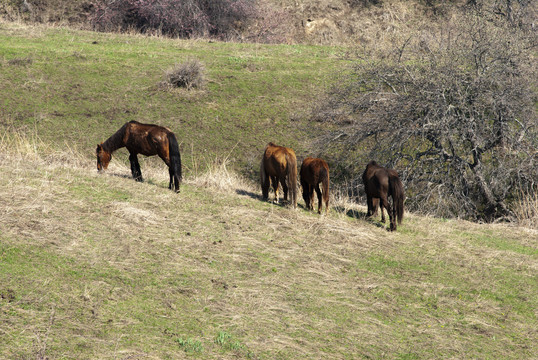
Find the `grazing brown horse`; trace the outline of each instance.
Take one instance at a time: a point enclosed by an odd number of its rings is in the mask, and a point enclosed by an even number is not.
[[[329,169],[328,165],[323,159],[308,157],[302,163],[300,171],[300,181],[303,193],[303,198],[308,209],[313,211],[313,194],[315,189],[318,200],[318,214],[321,214],[322,204],[322,199],[325,204],[325,213],[327,214],[329,206]],[[319,186],[321,182],[323,189],[323,196]]]
[[[368,162],[368,164],[362,176],[363,181],[367,198],[368,211],[367,216],[372,216],[377,214],[377,209],[380,202],[382,222],[385,223],[385,218],[383,208],[386,209],[390,219],[390,231],[396,230],[396,218],[399,225],[403,219],[404,207],[403,203],[405,198],[403,186],[396,171],[379,166],[375,161]],[[392,209],[388,200],[388,196],[392,196],[393,202]]]
[[[297,206],[297,166],[295,153],[292,149],[276,145],[271,142],[266,146],[262,160],[260,173],[261,181],[262,195],[264,200],[268,199],[269,188],[272,183],[275,194],[275,201],[278,201],[278,192],[279,182],[282,186],[285,200],[287,201],[288,189],[290,194],[290,200],[295,209]]]
[[[182,180],[182,170],[181,159],[177,140],[173,132],[167,128],[161,126],[150,124],[142,124],[136,121],[132,121],[125,124],[114,134],[104,142],[98,145],[96,150],[98,171],[106,170],[111,159],[113,152],[122,147],[126,147],[130,154],[129,158],[131,166],[132,177],[137,181],[143,181],[140,167],[137,156],[139,154],[147,156],[158,155],[166,164],[169,168],[170,181],[169,186],[170,190],[174,184],[176,192],[179,192],[179,187]]]

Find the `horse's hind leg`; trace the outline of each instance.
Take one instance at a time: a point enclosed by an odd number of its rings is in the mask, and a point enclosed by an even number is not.
[[[131,153],[129,157],[130,162],[131,166],[131,170],[133,178],[137,181],[142,182],[143,180],[141,172],[140,165],[138,161],[137,154]]]
[[[287,201],[288,201],[288,186],[287,186],[285,178],[281,178],[280,180],[280,184],[281,183],[284,195],[284,200]]]
[[[174,177],[175,185],[175,192],[178,193],[180,192],[180,184],[181,182],[179,176],[176,174],[174,174],[173,177]]]
[[[397,206],[394,200],[394,196],[393,198],[393,202],[392,215],[390,219],[390,229],[391,231],[395,231],[397,228],[396,222],[397,220],[397,210],[396,208]]]
[[[308,208],[309,210],[313,210],[313,208],[314,198],[313,200],[314,189],[313,185],[309,184],[308,183],[309,200]]]
[[[271,180],[273,186],[274,192],[274,202],[278,202],[278,196],[279,182],[277,177],[272,175]]]
[[[394,219],[390,203],[389,204],[388,199],[385,195],[384,197],[381,197],[381,204],[380,208],[382,215],[382,222],[385,223],[385,217],[383,212],[383,208],[385,208],[386,209],[389,216],[390,224],[390,230],[392,231],[396,229],[395,222],[394,224]]]
[[[169,189],[172,190],[174,182],[174,176],[173,171],[171,167],[169,167],[169,174],[170,178],[169,183]],[[176,183],[176,192],[177,190],[177,181]]]
[[[367,195],[367,209],[368,207],[367,213],[367,217],[369,217],[374,216],[377,212],[377,207],[378,199],[371,196]]]
[[[329,206],[329,189],[328,185],[325,185],[323,188],[323,192],[322,197],[323,195],[323,201],[325,205],[325,214],[328,214]]]
[[[322,204],[322,196],[321,191],[319,187],[319,184],[318,184],[314,186],[318,200],[318,214],[321,214]]]
[[[374,203],[375,208],[374,212],[376,215],[378,207],[379,204],[379,209],[381,213],[381,222],[384,223],[385,223],[386,219],[385,220],[384,207],[387,208],[386,206],[383,205],[383,200],[378,199],[377,198],[375,203]],[[388,205],[388,200],[387,203]]]

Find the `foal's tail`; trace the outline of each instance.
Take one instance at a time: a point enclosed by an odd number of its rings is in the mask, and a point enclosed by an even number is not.
[[[393,207],[394,217],[397,218],[398,224],[401,224],[403,218],[404,212],[404,200],[405,198],[403,185],[396,173],[392,174],[392,172],[389,176],[389,191],[392,196],[393,200]]]
[[[289,183],[288,186],[289,188],[290,200],[294,208],[298,207],[297,206],[297,162],[296,157],[294,153],[286,153],[287,167],[287,175]]]
[[[169,134],[168,132],[169,149],[170,165],[171,173],[174,178],[176,191],[179,191],[179,185],[182,181],[182,169],[181,158],[179,150],[179,146],[176,137],[171,131]]]

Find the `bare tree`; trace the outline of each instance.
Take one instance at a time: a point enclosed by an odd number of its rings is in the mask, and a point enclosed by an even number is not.
[[[536,34],[526,34],[512,27],[496,25],[482,14],[473,13],[450,25],[438,36],[421,36],[405,41],[405,46],[378,60],[357,63],[350,74],[332,91],[317,120],[334,123],[339,128],[320,139],[320,143],[328,144],[326,151],[332,154],[338,147],[346,153],[338,160],[357,165],[356,169],[350,166],[351,172],[358,174],[369,159],[375,159],[399,170],[407,187],[408,206],[445,216],[461,216],[491,220],[512,215],[511,202],[519,191],[538,191],[538,123],[536,115],[537,90],[535,58]]]
[[[491,18],[489,19],[503,22],[507,22],[512,26],[524,28],[530,28],[534,27],[538,13],[538,3],[533,0],[467,0],[465,7],[470,8],[474,11],[490,12],[497,19]]]

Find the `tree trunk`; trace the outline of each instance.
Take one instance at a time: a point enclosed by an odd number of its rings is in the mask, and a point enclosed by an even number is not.
[[[481,167],[481,163],[477,163],[476,166],[472,167],[471,168],[480,192],[483,197],[485,206],[484,214],[489,221],[493,219],[504,215],[508,215],[510,212],[506,206],[503,201],[498,201],[492,191],[490,186],[485,179],[483,175]]]

